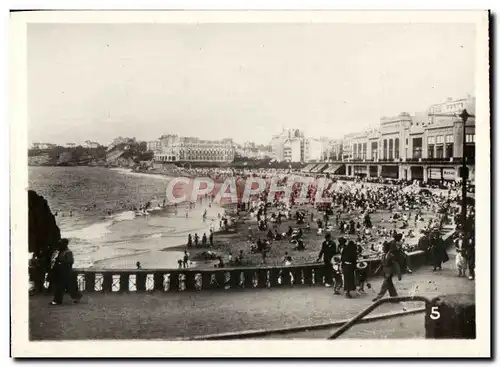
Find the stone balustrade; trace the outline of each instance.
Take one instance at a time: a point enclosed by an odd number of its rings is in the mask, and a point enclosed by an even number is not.
[[[134,270],[108,269],[104,270],[92,269],[74,269],[74,275],[76,276],[79,289],[85,292],[140,292],[155,291],[168,292],[214,290],[225,290],[263,288],[271,288],[287,286],[311,286],[324,284],[324,268],[322,262],[313,264],[308,264],[284,266],[272,266],[201,269],[194,268],[168,269],[142,269]],[[423,251],[416,251],[409,254],[412,266],[417,266],[423,263],[425,255]],[[380,263],[380,259],[366,259],[368,266],[368,275],[373,276]]]
[[[141,292],[156,291],[165,292],[248,289],[259,288],[271,288],[291,286],[311,286],[324,284],[324,268],[322,263],[282,266],[233,267],[206,269],[191,268],[163,269],[74,269],[74,276],[76,276],[79,289],[84,292]],[[425,252],[419,250],[408,253],[410,263],[413,268],[423,265],[426,261]],[[369,277],[373,277],[380,264],[380,258],[360,259],[368,263],[367,272]],[[446,233],[443,237],[448,247],[452,242],[454,231]]]

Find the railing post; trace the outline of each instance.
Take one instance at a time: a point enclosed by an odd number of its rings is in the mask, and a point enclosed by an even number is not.
[[[154,275],[154,290],[157,291],[162,291],[166,290],[164,288],[163,273],[159,272],[155,272]]]
[[[232,270],[230,273],[230,285],[231,289],[235,289],[240,288],[241,276],[241,271],[239,270]]]
[[[212,277],[212,273],[210,272],[203,272],[202,275],[202,290],[211,289],[212,287],[211,281]]]
[[[431,339],[476,339],[476,321],[475,296],[471,294],[455,294],[453,295],[446,295],[435,298],[426,305],[426,315],[425,320],[426,338]]]
[[[196,273],[193,271],[186,271],[185,276],[186,274],[186,278],[185,282],[186,286],[186,291],[191,291],[196,290]]]
[[[179,290],[179,272],[172,272],[170,273],[169,282],[169,291],[174,292],[180,291]]]
[[[304,275],[304,284],[307,285],[312,285],[313,283],[313,279],[312,268],[308,266],[303,269]]]
[[[105,272],[106,273],[103,273],[102,292],[112,292],[112,288],[113,278],[112,279],[113,274],[111,273]]]
[[[252,270],[245,270],[244,273],[244,288],[249,289],[255,288],[254,287],[253,279],[254,275],[254,271]]]
[[[280,286],[279,279],[280,273],[280,269],[276,268],[272,268],[270,272],[270,287],[278,287]]]
[[[85,291],[88,292],[95,292],[95,273],[93,272],[84,273],[85,279]]]
[[[281,285],[286,286],[292,285],[291,284],[291,278],[290,269],[286,267],[283,267],[281,270]]]
[[[293,268],[292,272],[293,276],[293,285],[301,285],[302,283],[302,268]]]
[[[120,273],[120,292],[127,292],[129,291],[129,287],[130,279],[129,273]]]
[[[217,289],[224,289],[225,287],[226,279],[225,272],[223,271],[217,271],[215,275],[216,285]]]
[[[315,285],[321,285],[325,282],[323,282],[324,274],[324,267],[321,265],[317,265],[319,266],[314,267],[314,281]]]
[[[258,269],[257,274],[257,279],[258,285],[257,283],[258,288],[267,288],[267,269]]]
[[[137,273],[136,274],[136,288],[138,292],[142,292],[146,291],[146,282],[147,274],[144,272],[139,272]]]

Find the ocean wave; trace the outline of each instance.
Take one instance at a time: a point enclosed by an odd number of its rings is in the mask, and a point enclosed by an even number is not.
[[[62,236],[68,238],[72,239],[89,240],[93,240],[101,238],[110,233],[110,228],[114,223],[129,220],[133,220],[136,216],[133,211],[125,211],[117,214],[105,217],[107,219],[102,222],[94,223],[82,228],[73,230],[69,230],[63,231]]]
[[[63,232],[61,236],[71,239],[92,240],[104,237],[106,234],[110,233],[109,227],[113,224],[112,220],[99,223],[95,223],[83,228],[75,230]]]
[[[132,176],[153,178],[163,180],[170,180],[171,178],[172,177],[160,174],[144,173],[138,172],[134,172],[132,169],[117,168],[112,168],[111,170],[115,171],[118,173]]]

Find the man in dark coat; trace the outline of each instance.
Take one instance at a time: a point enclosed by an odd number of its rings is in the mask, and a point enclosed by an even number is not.
[[[341,259],[342,269],[344,276],[344,289],[346,293],[346,298],[352,298],[350,292],[356,290],[355,279],[355,273],[357,261],[357,247],[355,243],[351,239],[343,249],[341,255]]]
[[[74,261],[73,253],[68,247],[69,241],[63,237],[60,242],[58,252],[54,254],[53,263],[53,275],[55,283],[53,300],[49,305],[62,305],[64,293],[68,292],[75,303],[79,302],[82,297],[82,295],[78,289],[78,286],[76,278],[73,273],[72,269]]]
[[[325,240],[322,244],[320,252],[318,256],[317,262],[319,262],[323,256],[324,265],[325,283],[325,287],[331,287],[333,280],[333,270],[331,261],[333,257],[337,252],[335,242],[331,240],[331,235],[326,233]]]
[[[375,302],[382,298],[388,290],[390,297],[397,297],[398,294],[393,283],[392,276],[397,275],[400,281],[402,277],[401,274],[401,270],[398,263],[397,259],[391,250],[391,244],[387,242],[384,245],[383,251],[384,253],[382,257],[380,267],[376,270],[376,274],[381,267],[383,269],[383,273],[384,279],[379,294],[372,300]]]

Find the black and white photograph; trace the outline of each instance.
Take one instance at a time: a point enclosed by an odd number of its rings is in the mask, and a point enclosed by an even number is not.
[[[11,22],[19,41],[16,53],[16,117],[11,122],[11,220],[13,344],[14,354],[36,356],[192,356],[486,357],[490,355],[490,136],[488,11],[442,11],[194,12],[149,11],[33,12],[12,14]],[[175,351],[158,342],[177,342]],[[133,343],[147,342],[140,353]],[[41,343],[57,342],[54,351]]]

